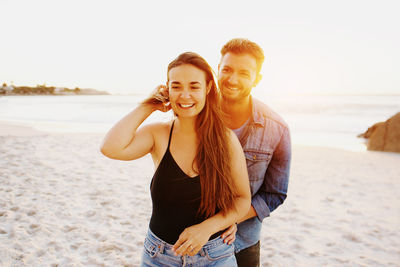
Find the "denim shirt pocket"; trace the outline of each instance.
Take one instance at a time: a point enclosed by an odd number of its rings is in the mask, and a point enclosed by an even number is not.
[[[262,182],[264,179],[267,168],[268,165],[272,157],[272,152],[267,151],[249,150],[244,149],[244,153],[246,158],[246,161],[248,172],[250,183],[256,183],[260,181]],[[252,187],[252,192],[253,190],[253,185]]]

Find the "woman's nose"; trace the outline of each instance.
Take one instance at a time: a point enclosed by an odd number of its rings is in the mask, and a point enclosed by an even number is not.
[[[185,90],[181,92],[180,97],[183,98],[190,98],[191,96],[189,91]]]

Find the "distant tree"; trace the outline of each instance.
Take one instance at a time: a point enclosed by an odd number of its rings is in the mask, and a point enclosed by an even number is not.
[[[45,86],[45,84],[42,85],[38,84],[37,83],[36,88],[44,88]]]

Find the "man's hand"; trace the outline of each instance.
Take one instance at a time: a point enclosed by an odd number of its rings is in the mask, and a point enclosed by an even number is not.
[[[235,241],[236,237],[237,228],[237,224],[236,223],[232,225],[220,236],[224,239],[224,243],[228,243],[226,244],[230,245]]]

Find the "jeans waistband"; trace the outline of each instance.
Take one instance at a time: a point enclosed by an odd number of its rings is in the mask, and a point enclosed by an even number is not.
[[[161,250],[167,249],[168,250],[172,250],[173,245],[168,243],[164,241],[158,237],[149,229],[148,230],[148,234],[147,236],[149,240],[150,240],[162,249]],[[223,239],[219,236],[209,241],[202,247],[202,249],[198,252],[201,254],[206,251],[205,250],[211,249],[215,247],[220,246],[223,244],[224,244]]]

